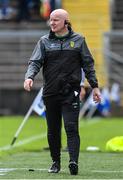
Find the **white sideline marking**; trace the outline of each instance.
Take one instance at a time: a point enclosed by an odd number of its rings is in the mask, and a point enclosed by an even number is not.
[[[0,176],[2,176],[6,175],[6,173],[14,170],[14,168],[0,168]]]
[[[0,168],[0,176],[4,176],[5,175],[9,172],[11,171],[22,170],[28,170],[29,172],[29,169],[33,169],[34,168]],[[45,168],[41,169],[34,169],[34,172],[35,170],[38,171],[48,171],[48,169],[43,169]],[[31,171],[30,170],[30,172],[31,172]],[[32,172],[33,172],[33,171],[32,170]]]
[[[12,146],[11,145],[7,145],[2,147],[0,147],[0,151],[6,151],[12,149],[16,147],[18,147],[22,145],[24,145],[39,139],[44,139],[42,138],[46,137],[46,133],[42,134],[40,134],[26,139],[24,140],[19,141],[19,142]],[[86,120],[88,121],[85,120],[82,124],[81,122],[80,127],[82,127],[86,125],[89,125],[94,124],[100,122],[100,118],[93,120]]]
[[[25,170],[34,169],[35,172],[35,170],[42,171],[47,171],[49,169],[43,168],[35,168],[37,169],[33,168],[0,168],[0,173],[3,172],[8,172],[16,170]]]
[[[11,171],[22,170],[27,170],[28,171],[33,173],[35,171],[44,171],[48,171],[48,169],[44,168],[39,168],[41,169],[36,168],[38,169],[34,168],[0,168],[0,176],[6,175],[7,173]],[[29,169],[33,169],[34,171],[30,171],[29,170]],[[61,170],[62,172],[65,170]]]
[[[91,119],[92,120],[84,120],[83,123],[80,124],[80,127],[82,127],[86,125],[87,126],[93,124],[99,123],[101,120],[101,118],[96,118],[95,120]]]
[[[92,172],[101,173],[123,173],[123,171],[110,170],[92,170]]]
[[[12,171],[16,168],[0,168],[0,172],[7,172]]]
[[[7,172],[17,170],[25,170],[34,169],[34,171],[48,171],[48,169],[44,168],[34,168],[30,167],[32,168],[28,167],[29,168],[25,167],[27,168],[0,168],[0,172]],[[62,168],[60,171],[64,171]]]
[[[22,145],[24,145],[37,140],[40,139],[44,139],[42,138],[46,137],[46,133],[42,134],[40,134],[26,139],[24,140],[19,141],[19,142],[12,146],[11,145],[7,145],[2,147],[0,147],[1,152],[3,149],[4,151],[12,149],[16,147],[18,147]]]

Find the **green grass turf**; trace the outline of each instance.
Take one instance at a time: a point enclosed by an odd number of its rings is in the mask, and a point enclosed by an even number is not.
[[[47,142],[46,133],[47,129],[46,125],[46,121],[38,116],[34,116],[29,118],[19,135],[17,141],[16,139],[15,145],[21,141],[22,141],[31,137],[32,138],[38,135],[42,135],[42,138],[36,140],[26,144],[16,147],[13,149],[9,151],[5,151],[1,150],[1,147],[3,147],[10,144],[15,134],[23,119],[24,118],[20,116],[17,116],[13,117],[1,117],[0,119],[0,150],[1,154],[12,153],[10,152],[29,151],[39,151],[43,148],[48,146]],[[101,119],[81,120],[80,123],[80,130],[81,144],[81,148],[80,146],[81,151],[85,151],[88,146],[98,146],[103,153],[105,150],[105,145],[108,140],[116,136],[122,136],[123,134],[122,128],[123,126],[123,119],[121,118],[116,118],[110,119],[112,118],[108,118],[106,119]],[[66,146],[66,136],[63,128],[62,138],[62,142],[63,148]]]
[[[123,171],[122,167],[123,159],[123,154],[117,153],[111,153],[89,152],[81,152],[80,155],[79,170],[79,174],[76,176],[71,176],[68,169],[68,153],[63,151],[62,156],[62,160],[61,164],[62,166],[62,170],[60,173],[56,174],[49,174],[47,171],[51,164],[51,161],[49,157],[49,152],[47,151],[43,151],[41,152],[25,152],[14,154],[13,155],[2,158],[0,162],[0,174],[4,173],[2,174],[4,175],[0,175],[0,179],[123,179]],[[9,172],[5,171],[6,169],[10,170],[9,168],[13,168]],[[29,171],[30,168],[32,168],[36,171]]]
[[[5,150],[1,149],[1,148],[5,147],[10,144],[13,138],[15,133],[20,125],[24,117],[18,116],[13,117],[0,117],[0,173],[4,175],[0,175],[0,179],[76,179],[123,179],[123,168],[122,170],[123,154],[121,153],[111,153],[105,152],[105,147],[106,143],[109,139],[114,137],[123,135],[123,129],[122,131],[123,123],[123,118],[116,118],[98,119],[84,120],[86,119],[80,121],[80,127],[81,147],[79,167],[79,175],[75,177],[70,175],[69,176],[68,165],[69,158],[67,152],[62,152],[62,167],[63,171],[58,174],[48,174],[47,171],[51,163],[49,151],[44,151],[43,148],[48,146],[46,136],[46,121],[37,116],[30,117],[23,128],[16,141],[13,149]],[[86,149],[89,146],[96,146],[100,148],[100,152],[87,152]],[[20,143],[24,142],[28,139],[33,138],[38,135],[41,135],[41,138],[22,145]],[[63,150],[66,146],[66,136],[63,127],[62,142]],[[15,168],[11,171],[5,172],[6,168]],[[34,168],[36,171],[28,171],[29,168]],[[19,146],[16,145],[19,143]]]

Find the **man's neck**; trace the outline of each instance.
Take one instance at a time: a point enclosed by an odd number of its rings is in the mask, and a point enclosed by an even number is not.
[[[56,33],[54,34],[58,37],[62,37],[66,36],[69,32],[68,29],[67,31],[60,33]]]

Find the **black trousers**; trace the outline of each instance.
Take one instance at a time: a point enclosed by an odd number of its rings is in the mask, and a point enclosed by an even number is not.
[[[79,92],[76,96],[76,93],[73,91],[66,95],[61,95],[46,97],[44,99],[44,103],[46,107],[46,115],[48,131],[47,136],[48,136],[48,140],[51,156],[53,161],[59,161],[60,163],[60,158],[61,152],[60,154],[61,146],[61,133],[62,121],[62,117],[63,115],[64,125],[67,137],[67,142],[70,160],[70,161],[74,161],[78,163],[79,151],[80,146],[79,127],[78,129],[79,123],[78,119],[79,113],[79,107],[80,109],[79,100]]]

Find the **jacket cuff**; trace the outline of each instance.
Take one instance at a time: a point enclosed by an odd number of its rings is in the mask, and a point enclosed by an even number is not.
[[[91,85],[92,88],[98,88],[98,83]]]
[[[34,82],[34,78],[31,76],[25,76],[25,80],[28,79],[32,79]]]

